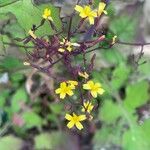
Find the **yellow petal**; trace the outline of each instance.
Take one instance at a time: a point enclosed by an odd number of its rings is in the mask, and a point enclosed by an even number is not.
[[[99,88],[97,92],[101,95],[105,92],[105,90],[101,88],[100,89]]]
[[[77,117],[78,116],[74,113],[73,112],[73,117]]]
[[[83,7],[82,7],[78,5],[76,5],[75,8],[76,11],[81,12],[83,11]]]
[[[86,90],[90,89],[90,88],[89,84],[83,84],[83,89],[87,89]]]
[[[76,126],[79,130],[83,129],[83,125],[79,122],[78,122],[75,124]]]
[[[85,115],[82,115],[78,116],[80,121],[86,120],[86,116]]]
[[[97,13],[93,11],[91,12],[91,16],[96,17],[97,17]]]
[[[91,91],[91,95],[95,98],[97,97],[97,92],[93,91]]]
[[[64,82],[63,81],[60,85],[61,88],[66,88],[66,83]]]
[[[74,122],[72,121],[70,121],[67,125],[67,126],[69,129],[73,127],[74,126]]]
[[[66,97],[66,93],[60,93],[60,98],[63,99]]]
[[[43,18],[46,19],[47,19],[47,16],[46,15],[42,15]]]
[[[59,88],[55,90],[55,93],[58,94],[61,92],[61,89]]]
[[[72,47],[68,46],[67,49],[70,53],[72,51]]]
[[[92,26],[94,23],[94,18],[93,17],[89,17],[89,21]]]
[[[74,94],[72,90],[68,90],[70,91],[67,91],[67,93],[70,97],[71,96]]]
[[[66,114],[65,117],[67,120],[71,120],[72,118],[73,117],[69,114]]]
[[[89,90],[89,88],[90,90],[93,85],[94,87],[94,85],[93,81],[88,81],[87,84],[83,84],[83,89]]]

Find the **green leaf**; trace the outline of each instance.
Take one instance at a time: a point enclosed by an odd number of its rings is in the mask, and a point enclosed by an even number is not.
[[[2,61],[1,63],[0,61],[0,67],[7,69],[9,69],[10,70],[15,68],[15,69],[20,67],[23,66],[21,62],[16,58],[12,57],[5,57]]]
[[[24,88],[20,88],[20,90],[19,88],[13,96],[12,95],[11,104],[11,108],[13,112],[18,112],[19,111],[21,106],[21,102],[27,102],[28,98],[27,94]]]
[[[0,149],[3,150],[20,150],[23,144],[23,143],[20,139],[15,137],[16,136],[9,135],[7,136],[1,137],[0,140]]]
[[[35,149],[44,149],[42,150],[47,149],[56,149],[56,147],[62,143],[65,138],[65,136],[59,132],[55,132],[51,133],[41,133],[41,134],[36,136],[34,140],[35,142]]]
[[[99,115],[99,120],[100,118],[103,122],[104,121],[109,124],[110,123],[114,123],[115,120],[116,122],[116,120],[120,115],[121,117],[121,111],[117,103],[113,103],[113,101],[111,100],[105,100],[103,103],[102,107],[101,107]]]
[[[111,146],[114,145],[121,145],[121,135],[120,133],[122,129],[122,125],[119,121],[116,126],[116,124],[112,125],[103,124],[101,129],[97,130],[97,131],[94,136],[93,143],[94,141],[95,149],[93,150],[96,150],[96,148],[100,148],[98,149],[108,147],[109,144],[111,150]]]
[[[17,82],[21,81],[24,77],[24,75],[22,73],[16,72],[10,75],[12,76],[10,77],[12,81],[13,82]]]
[[[27,34],[30,29],[31,29],[33,24],[38,25],[39,25],[42,19],[43,10],[46,8],[50,8],[52,12],[52,17],[54,21],[54,23],[58,29],[59,31],[61,28],[61,21],[59,17],[59,9],[54,7],[53,5],[49,4],[45,5],[35,6],[33,5],[32,0],[21,0],[1,8],[0,11],[0,13],[9,13],[9,12],[15,15],[20,26],[24,29]],[[47,35],[47,33],[52,34],[53,34],[53,32],[48,22],[46,22],[41,28],[40,27],[36,33],[36,35],[40,36]]]
[[[62,112],[63,106],[63,105],[59,103],[60,104],[56,103],[51,103],[50,106],[50,108],[54,114],[60,114]]]
[[[29,129],[35,127],[40,127],[42,125],[43,121],[41,117],[37,114],[35,112],[29,111],[28,112],[24,112],[22,115],[22,117],[25,122],[25,127]]]
[[[51,138],[51,135],[47,133],[42,133],[44,134],[41,134],[35,137],[35,149],[52,149],[51,139],[50,141]]]
[[[126,97],[124,101],[124,104],[127,110],[134,111],[135,108],[140,106],[144,104],[148,101],[149,97],[149,91],[148,93],[149,87],[149,83],[146,81],[139,81],[141,82],[136,82],[138,83],[128,85],[126,89]]]
[[[0,97],[0,108],[3,108],[5,104],[6,100],[9,95],[9,91],[7,90],[3,90],[2,92],[1,90]]]
[[[24,38],[25,37],[25,33],[23,29],[24,28],[20,28],[22,27],[17,23],[16,22],[14,23],[8,24],[6,27],[5,25],[4,32],[8,33],[14,38]]]
[[[126,16],[121,15],[123,16],[118,17],[117,16],[115,20],[114,18],[110,24],[110,28],[118,37],[121,41],[128,41],[132,40],[135,34],[134,30],[135,31],[136,30],[137,20],[135,18],[131,17],[124,15]]]
[[[3,7],[14,3],[18,1],[20,0],[7,0],[3,1],[5,0],[0,0],[0,7]]]
[[[111,49],[107,50],[103,50],[101,51],[103,59],[112,65],[123,63],[125,59],[124,58],[122,54],[116,49]]]
[[[126,65],[122,63],[122,65],[121,63],[118,67],[117,66],[113,72],[111,84],[113,89],[116,90],[122,87],[126,82],[129,77],[130,69],[131,71],[130,66],[126,66]]]
[[[150,146],[150,137],[149,139],[150,131],[149,129],[150,125],[150,121],[149,121],[147,122],[146,122],[143,124],[139,126],[140,125],[134,125],[134,133],[132,130],[128,130],[123,136],[123,149],[128,150],[141,150],[141,149],[145,150],[149,150]]]

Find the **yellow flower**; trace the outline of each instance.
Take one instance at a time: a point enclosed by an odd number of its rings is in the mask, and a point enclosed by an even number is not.
[[[56,94],[60,94],[60,98],[63,99],[67,96],[66,95],[72,96],[74,94],[72,90],[71,86],[67,86],[66,82],[62,82],[60,85],[60,88],[56,89],[55,92]]]
[[[114,36],[112,40],[112,44],[113,46],[116,42],[117,36]]]
[[[89,113],[93,110],[94,106],[93,104],[92,106],[92,103],[88,101],[89,102],[84,102],[83,106],[84,105],[83,107],[82,105],[83,109],[82,107],[82,112],[88,111],[87,112]]]
[[[99,3],[98,12],[98,16],[101,16],[102,12],[103,13],[107,14],[107,11],[104,10],[106,6],[106,4],[102,2]]]
[[[67,85],[71,87],[71,89],[75,89],[75,86],[79,85],[78,84],[78,82],[76,81],[70,80],[66,82],[70,85]]]
[[[47,8],[44,10],[43,16],[41,16],[45,19],[47,19],[53,21],[52,17],[51,16],[51,10]]]
[[[60,42],[61,47],[57,50],[60,52],[64,52],[65,50],[65,49],[70,52],[73,50],[73,46],[78,47],[81,45],[77,43],[73,43],[69,41],[64,38],[62,42]],[[64,49],[64,47],[65,47],[65,48]]]
[[[86,116],[84,115],[76,115],[74,112],[72,116],[70,114],[66,114],[65,117],[68,121],[69,119],[69,124],[68,122],[67,126],[69,129],[75,126],[80,130],[83,129],[83,126],[80,122],[85,120],[86,118]]]
[[[95,11],[91,10],[90,6],[86,6],[82,7],[78,5],[76,5],[75,8],[76,11],[80,13],[79,16],[82,18],[88,18],[90,23],[90,24],[94,24],[94,18],[98,16],[97,15]]]
[[[78,72],[78,75],[86,79],[90,78],[89,77],[89,75],[85,72]]]
[[[83,84],[83,89],[88,90],[90,90],[91,95],[95,98],[97,97],[97,93],[98,94],[102,95],[104,93],[104,89],[102,88],[100,83],[94,83],[93,81],[89,81],[85,84]]]

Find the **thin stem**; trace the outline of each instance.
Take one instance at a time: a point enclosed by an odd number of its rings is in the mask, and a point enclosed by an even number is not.
[[[34,46],[26,46],[13,43],[3,42],[3,44],[8,45],[19,47],[26,48],[34,48]]]
[[[117,41],[116,43],[124,45],[135,46],[141,46],[150,45],[150,43],[133,43],[127,42]]]
[[[0,5],[0,8],[3,7],[13,4],[21,0],[15,0],[15,1],[4,4],[5,5]]]
[[[68,36],[68,41],[70,41],[71,31],[72,21],[72,17],[71,15],[69,23]]]

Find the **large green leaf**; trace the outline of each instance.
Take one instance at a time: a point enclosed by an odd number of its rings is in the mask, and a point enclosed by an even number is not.
[[[23,65],[18,59],[14,57],[8,57],[10,56],[6,57],[0,62],[0,67],[6,69],[10,70],[15,69],[16,69],[23,66]]]
[[[148,101],[149,97],[149,91],[148,93],[149,87],[149,83],[146,81],[142,81],[138,82],[134,84],[128,85],[126,89],[126,97],[124,101],[124,104],[127,110],[134,111],[135,108],[140,106],[144,104]]]
[[[19,111],[21,107],[21,103],[23,102],[27,102],[28,98],[27,94],[24,88],[20,88],[20,90],[19,88],[13,96],[12,95],[11,102],[11,108],[12,112],[18,112]]]
[[[36,113],[31,111],[26,111],[28,112],[24,112],[22,115],[22,117],[25,122],[25,127],[29,129],[35,127],[40,127],[42,125],[43,121],[41,117],[37,114]]]
[[[11,135],[9,135],[7,136],[1,137],[0,140],[0,149],[3,150],[20,150],[23,144],[23,143],[20,139],[15,137]]]
[[[126,64],[121,63],[123,64],[121,64],[117,67],[115,69],[113,72],[113,74],[111,84],[114,90],[116,90],[120,88],[125,84],[129,77],[130,69],[130,67],[125,65]]]
[[[106,122],[107,123],[114,123],[114,120],[115,122],[117,118],[122,115],[121,112],[121,111],[117,103],[113,103],[112,100],[105,100],[103,103],[102,107],[101,107],[99,115],[99,119],[101,119],[101,120]]]
[[[68,135],[62,132],[58,132],[54,131],[56,132],[46,133],[42,133],[38,135],[34,138],[34,144],[35,142],[34,148],[38,150],[38,149],[40,150],[49,149],[47,150],[54,149],[60,149],[60,147],[61,146],[62,146],[61,148],[63,149],[67,149],[69,148],[65,148],[66,143],[67,142],[69,141],[69,137],[67,136]]]
[[[32,0],[21,0],[1,8],[0,11],[0,13],[9,13],[9,12],[15,15],[16,18],[21,27],[25,30],[26,34],[30,30],[33,24],[39,25],[42,19],[43,10],[46,8],[50,8],[52,12],[52,18],[54,19],[54,23],[60,31],[61,26],[61,22],[59,16],[59,10],[52,5],[50,4],[37,6],[33,5]],[[46,22],[45,25],[40,28],[36,33],[36,34],[40,36],[44,35],[51,34],[53,33],[51,28],[48,22]]]
[[[7,90],[3,90],[2,92],[1,90],[0,97],[0,108],[3,108],[5,104],[7,98],[9,94],[9,91]]]
[[[132,130],[128,130],[127,133],[126,131],[123,137],[123,146],[124,150],[141,150],[141,149],[145,150],[149,150],[150,146],[150,137],[149,139],[150,131],[149,129],[150,125],[150,121],[146,122],[140,126],[138,125],[134,125],[134,133]]]
[[[124,41],[128,41],[132,40],[135,34],[135,32],[134,32],[136,28],[137,21],[136,18],[130,17],[126,15],[125,16],[121,16],[117,17],[111,21],[110,25],[110,29],[117,35],[120,40]]]

